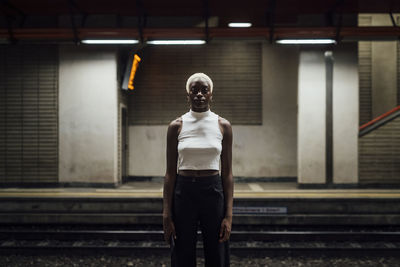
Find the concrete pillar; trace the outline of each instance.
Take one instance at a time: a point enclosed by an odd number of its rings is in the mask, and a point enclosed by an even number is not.
[[[298,142],[298,183],[303,184],[324,184],[326,180],[326,154],[325,149],[326,145],[325,138],[325,113],[326,87],[325,80],[326,80],[324,51],[319,49],[303,49],[300,53],[298,83]]]
[[[333,50],[334,63],[333,76],[333,184],[358,183],[358,137],[359,101],[358,68],[357,44],[342,44]]]
[[[298,90],[298,184],[324,184],[330,182],[334,184],[358,183],[358,77],[357,44],[342,44],[329,49],[319,49],[315,48],[303,49],[300,53]],[[327,107],[326,93],[327,83],[332,82],[332,132],[327,135],[326,126],[330,119],[326,117]],[[333,72],[332,81],[326,80],[327,75],[326,71],[325,50],[333,50]],[[327,166],[332,166],[332,180],[328,181]],[[329,135],[332,135],[332,150],[328,149]],[[327,156],[332,153],[332,161],[327,163]]]
[[[61,183],[117,184],[117,114],[118,110],[117,103],[117,52],[113,49],[86,47],[65,46],[60,47],[59,80],[59,179]]]

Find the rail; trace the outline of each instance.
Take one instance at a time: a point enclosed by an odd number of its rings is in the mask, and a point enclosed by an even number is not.
[[[263,253],[301,255],[306,252],[316,255],[314,253],[329,253],[342,255],[346,252],[349,256],[358,253],[362,255],[373,253],[380,255],[397,255],[400,251],[400,232],[396,229],[388,229],[378,228],[365,231],[365,229],[349,229],[345,231],[330,231],[322,230],[316,231],[306,228],[301,231],[236,231],[232,232],[230,247],[233,254]],[[41,230],[17,229],[12,230],[2,229],[0,233],[0,254],[9,253],[37,254],[42,253],[48,254],[71,253],[77,254],[106,253],[122,255],[130,255],[134,253],[169,254],[169,247],[162,239],[162,231],[158,230],[127,230],[60,230],[54,229],[45,231]],[[196,247],[201,253],[202,242]]]
[[[383,125],[392,120],[400,115],[400,106],[398,106],[385,113],[366,123],[359,127],[359,137],[361,137]]]

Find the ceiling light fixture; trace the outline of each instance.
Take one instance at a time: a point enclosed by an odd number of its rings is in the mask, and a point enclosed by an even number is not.
[[[147,44],[156,45],[199,45],[207,43],[203,40],[150,40],[152,41],[147,41]]]
[[[113,40],[110,39],[106,40],[95,40],[88,39],[80,41],[85,44],[136,44],[140,42],[137,40],[131,39]]]
[[[229,27],[233,27],[244,28],[250,27],[253,25],[250,23],[229,23],[228,25]]]
[[[280,44],[335,44],[336,42],[335,40],[331,39],[283,39],[275,41]]]

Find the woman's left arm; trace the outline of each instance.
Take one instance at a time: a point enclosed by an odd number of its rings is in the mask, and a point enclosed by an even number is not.
[[[223,186],[225,201],[225,216],[221,224],[220,235],[219,241],[222,242],[229,240],[232,225],[233,209],[233,192],[234,188],[232,168],[232,147],[233,137],[232,128],[230,123],[227,119],[220,118],[220,127],[222,131],[223,135],[222,145],[221,162],[221,174]]]

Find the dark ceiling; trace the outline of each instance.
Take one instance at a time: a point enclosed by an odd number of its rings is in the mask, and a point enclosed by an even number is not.
[[[71,35],[71,28],[76,38],[81,38],[88,29],[101,29],[111,31],[115,31],[115,35],[122,36],[125,32],[120,33],[122,29],[130,29],[130,35],[152,36],[148,29],[162,29],[167,30],[164,35],[168,36],[172,29],[193,29],[206,26],[205,21],[207,21],[212,35],[236,35],[242,37],[247,34],[241,29],[235,31],[226,28],[229,22],[252,22],[253,28],[247,33],[254,37],[256,31],[268,30],[268,34],[273,36],[275,29],[277,33],[281,27],[291,27],[301,32],[301,28],[328,28],[329,36],[342,27],[357,27],[357,17],[359,13],[386,13],[389,17],[391,13],[400,13],[400,0],[269,0],[265,1],[257,0],[222,0],[218,1],[206,0],[112,0],[0,0],[0,37],[21,38],[56,38],[55,29],[59,29],[60,38]],[[398,29],[386,29],[392,36],[400,34]],[[188,36],[196,37],[194,33],[182,32],[179,36]]]
[[[104,15],[160,17],[204,17],[205,15],[218,17],[222,20],[247,20],[256,22],[256,26],[267,26],[272,19],[278,24],[296,24],[301,16],[326,16],[329,24],[329,17],[336,14],[381,13],[400,12],[400,1],[396,0],[278,0],[244,0],[221,0],[217,1],[207,0],[173,0],[169,1],[161,0],[50,0],[0,0],[0,15],[13,17],[28,16],[59,16],[72,14],[89,15]]]
[[[245,13],[246,14],[263,14],[269,9],[275,9],[277,16],[288,14],[292,15],[305,14],[326,13],[334,10],[346,13],[387,13],[391,12],[395,13],[400,11],[400,1],[392,0],[286,0],[263,0],[250,0],[244,1],[230,0],[222,0],[216,1],[208,0],[172,0],[170,1],[160,0],[74,0],[1,0],[2,11],[11,14],[16,14],[15,11],[18,10],[28,15],[56,15],[69,14],[71,4],[80,11],[90,14],[116,14],[138,16],[144,9],[151,16],[182,16],[199,15],[203,14],[204,7],[208,5],[210,14],[215,16]]]

